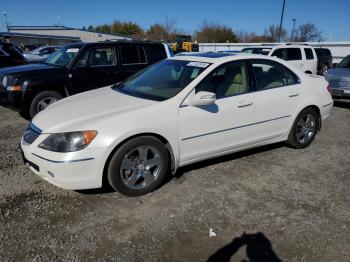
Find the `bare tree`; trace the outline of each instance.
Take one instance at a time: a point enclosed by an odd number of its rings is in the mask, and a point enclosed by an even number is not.
[[[267,41],[270,42],[274,42],[278,41],[279,35],[279,26],[277,25],[270,25],[269,27],[265,29],[265,31],[264,36],[265,36]],[[285,39],[287,35],[287,31],[283,28],[281,30],[281,39]]]
[[[299,25],[294,34],[293,41],[303,42],[310,41],[316,41],[321,40],[321,34],[320,32],[315,25],[311,23],[306,23],[308,24],[303,24]]]

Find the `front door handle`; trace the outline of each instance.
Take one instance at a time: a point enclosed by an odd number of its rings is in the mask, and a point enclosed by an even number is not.
[[[237,106],[240,108],[248,107],[254,104],[252,103],[254,102],[250,102],[246,103],[241,103]]]
[[[299,96],[299,93],[290,93],[289,97],[292,97],[290,98],[295,97]]]

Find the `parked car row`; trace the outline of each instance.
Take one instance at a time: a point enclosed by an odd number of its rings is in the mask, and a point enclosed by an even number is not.
[[[44,109],[49,105],[65,97],[86,91],[113,84],[124,80],[139,71],[154,63],[171,56],[167,44],[140,42],[100,42],[98,43],[80,43],[67,45],[52,55],[42,64],[30,64],[22,66],[4,68],[0,73],[2,84],[3,93],[2,98],[3,102],[19,111],[21,115],[27,118],[32,118],[40,111]]]

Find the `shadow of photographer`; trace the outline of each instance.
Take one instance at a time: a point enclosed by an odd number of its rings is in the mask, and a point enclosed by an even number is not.
[[[244,233],[241,237],[234,238],[232,242],[221,248],[208,258],[208,262],[218,262],[216,261],[224,262],[228,262],[231,258],[241,247],[246,246],[246,251],[247,259],[241,262],[281,262],[281,261],[272,249],[272,245],[269,239],[263,234],[263,233],[259,232],[255,234],[248,234]]]

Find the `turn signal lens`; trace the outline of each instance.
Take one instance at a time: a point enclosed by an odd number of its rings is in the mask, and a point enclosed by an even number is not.
[[[16,85],[12,86],[8,86],[7,89],[6,87],[7,91],[21,91],[22,89],[21,85]]]
[[[84,140],[84,144],[90,144],[91,141],[96,137],[97,133],[97,131],[84,131],[83,134]]]

